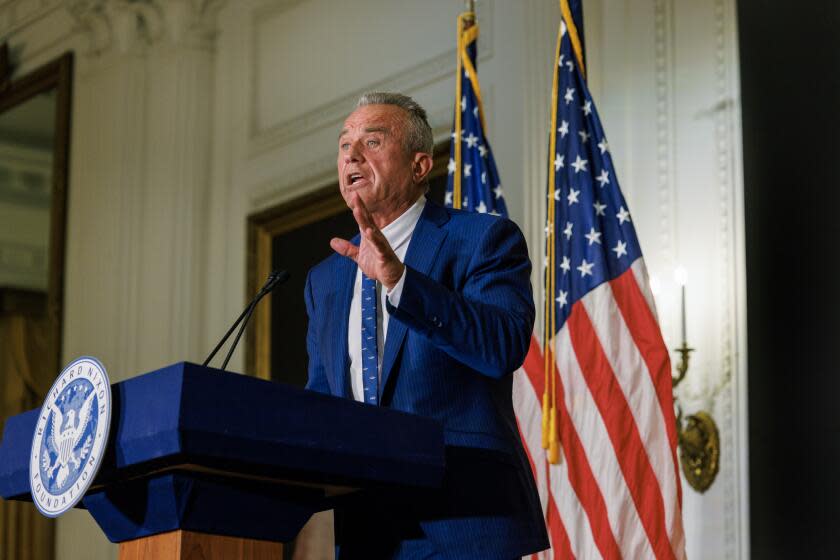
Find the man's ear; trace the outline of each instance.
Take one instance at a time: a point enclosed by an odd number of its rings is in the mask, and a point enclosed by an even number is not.
[[[433,161],[431,154],[419,152],[414,154],[413,171],[413,179],[416,184],[422,183],[431,171],[433,166]]]

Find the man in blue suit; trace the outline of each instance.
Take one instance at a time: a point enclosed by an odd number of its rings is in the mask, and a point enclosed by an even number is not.
[[[422,107],[405,95],[373,92],[362,97],[340,132],[337,163],[340,190],[360,228],[360,235],[352,240],[332,239],[331,246],[336,253],[309,271],[305,292],[309,323],[307,342],[309,358],[308,389],[434,418],[444,425],[447,465],[443,486],[439,491],[397,496],[367,495],[336,510],[336,539],[340,558],[474,558],[507,560],[547,548],[548,542],[539,499],[520,440],[512,403],[512,374],[524,361],[536,315],[530,285],[530,264],[525,240],[515,224],[504,218],[443,208],[425,199],[432,162],[432,132]]]

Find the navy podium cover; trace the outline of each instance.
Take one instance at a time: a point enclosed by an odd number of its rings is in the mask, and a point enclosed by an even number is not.
[[[291,540],[314,512],[330,509],[343,495],[370,488],[432,488],[440,486],[444,470],[443,428],[434,420],[183,362],[113,385],[112,425],[104,464],[80,506],[86,508],[112,542],[121,542],[178,529],[255,539],[285,542]],[[28,476],[32,438],[39,409],[7,418],[0,448],[0,498],[31,500]]]

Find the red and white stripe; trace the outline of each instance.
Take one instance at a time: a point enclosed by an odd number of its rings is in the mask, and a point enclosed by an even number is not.
[[[514,377],[514,402],[522,438],[531,461],[544,510],[552,547],[538,558],[630,558],[685,559],[681,512],[681,492],[676,452],[677,435],[672,401],[670,360],[659,329],[642,259],[638,259],[626,273],[596,288],[575,303],[569,317],[554,339],[558,390],[558,415],[562,454],[559,465],[550,465],[541,444],[541,402],[544,386],[543,356],[534,338],[524,365]]]

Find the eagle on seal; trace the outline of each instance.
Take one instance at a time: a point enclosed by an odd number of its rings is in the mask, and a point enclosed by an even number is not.
[[[78,418],[74,409],[68,410],[66,421],[61,411],[54,402],[49,405],[53,413],[53,420],[47,444],[57,455],[55,461],[46,467],[50,480],[55,476],[55,484],[60,488],[66,480],[69,474],[69,465],[72,464],[78,470],[90,446],[87,442],[83,449],[77,449],[89,421],[92,408],[95,391],[91,390],[89,394],[79,409]],[[59,470],[56,476],[55,470]]]

